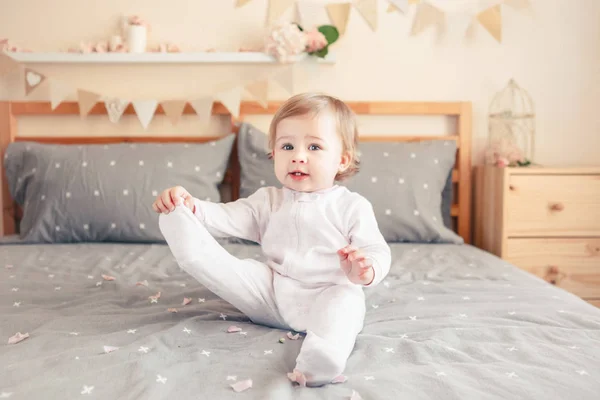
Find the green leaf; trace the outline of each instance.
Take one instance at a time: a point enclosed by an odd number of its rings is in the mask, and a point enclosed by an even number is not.
[[[318,31],[322,33],[325,37],[328,43],[328,45],[330,45],[336,41],[337,41],[339,37],[339,33],[338,29],[334,26],[330,25],[323,25],[318,28]]]
[[[297,23],[293,23],[298,27],[300,31],[304,31],[302,27]]]
[[[311,55],[314,55],[318,57],[323,58],[328,54],[328,46],[327,46],[322,49],[316,52],[311,53]]]

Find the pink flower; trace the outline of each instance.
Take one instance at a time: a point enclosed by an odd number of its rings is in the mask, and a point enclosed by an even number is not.
[[[129,25],[134,25],[147,27],[145,28],[149,31],[150,31],[150,27],[149,23],[144,20],[138,16],[130,16],[128,20]]]
[[[324,35],[319,31],[315,29],[312,30],[307,32],[306,31],[307,50],[309,53],[316,52],[322,49],[327,46],[328,42]]]
[[[506,167],[509,165],[509,162],[507,158],[503,157],[499,157],[496,162],[496,166],[501,168]]]

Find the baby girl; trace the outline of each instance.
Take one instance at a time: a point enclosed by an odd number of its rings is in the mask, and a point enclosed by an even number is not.
[[[354,114],[345,103],[333,97],[320,94],[300,94],[287,100],[275,114],[269,129],[269,145],[276,176],[283,188],[263,187],[248,197],[227,203],[215,203],[199,200],[178,185],[161,193],[152,205],[159,214],[159,226],[178,264],[215,294],[235,306],[255,323],[282,329],[307,333],[294,369],[287,377],[301,385],[320,386],[331,382],[342,374],[364,321],[365,303],[363,288],[377,285],[389,272],[391,261],[390,249],[379,230],[371,204],[363,197],[335,183],[358,173],[359,161],[357,152],[358,136]],[[267,262],[262,263],[252,259],[238,259],[227,252],[213,237],[236,237],[260,243]]]

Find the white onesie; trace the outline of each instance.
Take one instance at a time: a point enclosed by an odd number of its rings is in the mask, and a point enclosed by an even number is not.
[[[173,212],[159,215],[159,226],[179,265],[214,293],[239,309],[255,323],[307,333],[295,368],[306,375],[309,386],[326,384],[343,372],[357,336],[363,327],[365,304],[362,286],[351,283],[341,268],[337,251],[350,244],[360,249],[373,263],[375,277],[370,286],[378,284],[389,272],[391,260],[390,249],[380,232],[370,203],[363,197],[342,186],[335,186],[322,191],[309,193],[271,187],[261,188],[249,197],[228,203],[212,203],[195,199],[195,216],[186,206],[177,206]],[[231,255],[212,237],[237,237],[259,243],[267,260],[266,265],[252,259],[239,260]]]

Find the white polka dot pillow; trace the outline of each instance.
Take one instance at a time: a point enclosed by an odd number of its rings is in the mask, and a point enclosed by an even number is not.
[[[463,239],[447,227],[442,209],[449,212],[451,197],[445,194],[454,164],[456,155],[456,142],[450,141],[431,140],[419,142],[365,142],[360,144],[359,152],[361,163],[359,173],[347,180],[340,183],[350,190],[360,193],[372,203],[380,229],[386,240],[390,242],[422,242],[445,243],[463,243]],[[443,199],[446,204],[443,208]]]
[[[127,242],[164,242],[158,226],[158,215],[151,209],[152,202],[161,191],[171,186],[180,185],[186,188],[193,196],[214,201],[221,201],[218,186],[223,179],[235,136],[229,135],[219,140],[201,144],[168,143],[160,144],[143,143],[133,144],[81,145],[52,145],[29,142],[14,142],[8,147],[4,161],[11,195],[24,211],[23,218],[20,222],[20,238],[29,242],[91,242],[104,241]]]

